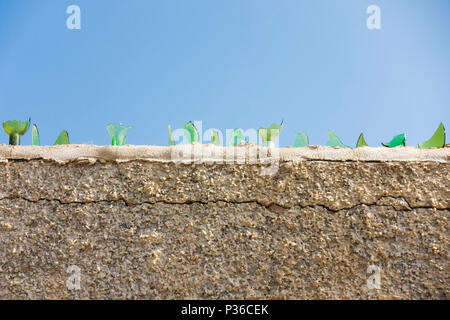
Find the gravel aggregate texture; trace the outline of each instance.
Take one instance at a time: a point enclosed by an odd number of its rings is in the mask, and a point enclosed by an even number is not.
[[[285,148],[275,149],[246,146],[236,148],[195,145],[170,147],[140,146],[109,147],[78,145],[50,147],[13,147],[0,145],[0,299],[449,299],[450,282],[448,260],[449,240],[448,221],[450,210],[450,148],[423,150],[410,147],[341,149],[330,147]],[[69,266],[79,267],[80,287],[75,289],[67,285],[74,275]],[[379,270],[379,289],[369,285],[374,276],[369,267]]]

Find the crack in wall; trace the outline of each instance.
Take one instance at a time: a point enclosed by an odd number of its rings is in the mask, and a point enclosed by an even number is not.
[[[325,209],[330,213],[335,213],[344,210],[351,210],[364,205],[370,207],[391,207],[397,211],[409,211],[417,209],[434,209],[440,211],[448,211],[450,208],[438,208],[434,206],[412,206],[410,202],[405,197],[397,196],[384,196],[378,197],[373,203],[364,202],[360,202],[349,207],[343,207],[336,209],[334,209],[322,204],[314,204],[308,205],[296,204],[289,206],[274,202],[268,202],[254,199],[252,200],[234,200],[220,199],[204,201],[205,200],[194,200],[190,199],[181,201],[159,200],[151,201],[144,201],[137,203],[132,203],[124,199],[120,199],[81,201],[63,201],[59,199],[54,199],[40,198],[36,200],[27,198],[22,196],[7,196],[0,198],[0,201],[5,200],[21,200],[33,203],[38,203],[43,201],[52,202],[52,201],[56,202],[60,205],[69,205],[76,204],[85,205],[90,204],[109,203],[122,202],[125,206],[130,207],[138,206],[146,204],[153,205],[161,204],[174,205],[185,205],[200,204],[205,205],[212,204],[216,204],[221,202],[225,203],[238,205],[243,204],[256,204],[270,211],[276,211],[275,207],[279,207],[283,210],[289,210],[295,207],[298,207],[302,209],[319,208]],[[404,209],[397,209],[395,204],[379,204],[378,202],[386,198],[391,198],[404,201],[409,206]]]

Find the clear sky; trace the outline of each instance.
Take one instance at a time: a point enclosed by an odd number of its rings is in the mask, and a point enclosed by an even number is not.
[[[121,122],[132,127],[127,136],[127,144],[168,145],[168,123],[175,129],[190,120],[202,120],[204,128],[256,128],[286,121],[280,137],[280,146],[293,145],[295,132],[307,132],[311,144],[326,144],[329,130],[333,130],[345,144],[354,146],[361,131],[370,145],[376,146],[400,133],[407,133],[407,145],[415,145],[431,136],[441,121],[450,129],[450,0],[146,0],[0,0],[0,121],[31,118],[38,125],[42,144],[52,144],[62,129],[68,129],[71,143],[110,144],[106,125],[113,122]],[[68,30],[66,8],[73,3],[81,8],[81,30]],[[370,4],[381,7],[381,30],[368,30],[366,9]],[[31,144],[31,129],[22,139],[22,144]],[[7,134],[0,132],[0,143],[8,143]]]

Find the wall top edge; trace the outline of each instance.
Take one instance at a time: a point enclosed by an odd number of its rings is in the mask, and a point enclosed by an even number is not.
[[[120,146],[109,146],[75,145],[48,146],[14,146],[0,145],[0,162],[6,162],[10,160],[34,160],[38,159],[51,160],[58,162],[71,162],[86,161],[90,162],[105,161],[125,162],[130,161],[173,162],[224,162],[251,163],[280,161],[285,162],[314,161],[365,161],[369,162],[406,161],[427,161],[450,162],[450,148],[447,144],[445,148],[429,149],[420,149],[408,146],[392,148],[380,147],[363,147],[355,149],[347,149],[323,146],[311,146],[299,148],[288,147],[280,148],[270,148],[251,145],[232,147],[226,147],[203,144],[179,145],[170,147],[166,146],[136,146],[132,145]]]

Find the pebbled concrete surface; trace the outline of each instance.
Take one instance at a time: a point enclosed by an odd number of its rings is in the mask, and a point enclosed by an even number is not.
[[[44,147],[0,147],[0,299],[186,299],[388,299],[449,299],[448,247],[448,219],[450,211],[450,148],[423,150],[412,148],[366,148],[351,150],[323,147],[285,148],[252,161],[250,147],[235,153],[234,162],[223,161],[231,148],[201,147],[203,158],[188,154],[193,163],[172,155],[181,148],[155,147],[104,147],[82,146]],[[79,266],[81,274],[81,290],[69,290],[65,284],[71,275],[66,269],[73,265]],[[367,289],[367,269],[372,264],[380,269],[380,289]],[[273,165],[275,160],[277,169],[270,174],[262,173],[261,168]]]

